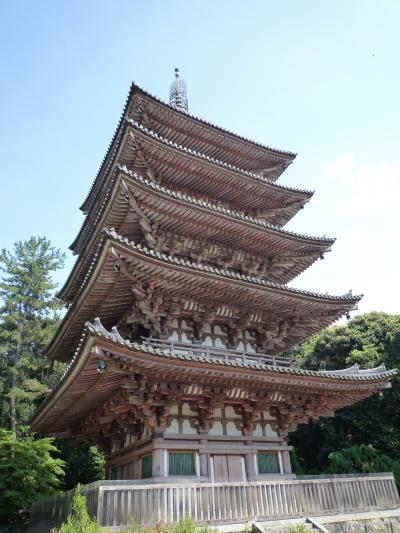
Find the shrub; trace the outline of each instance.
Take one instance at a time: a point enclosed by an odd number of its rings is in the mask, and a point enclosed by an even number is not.
[[[95,518],[91,518],[87,510],[86,501],[86,497],[81,494],[81,486],[79,485],[75,488],[72,504],[72,510],[67,519],[67,522],[62,525],[58,533],[106,533],[110,530],[99,527]],[[52,533],[57,533],[54,529]]]
[[[34,501],[50,496],[58,491],[63,473],[63,462],[59,459],[55,459],[51,454],[58,451],[52,444],[52,439],[48,438],[35,440],[32,436],[17,439],[11,431],[0,429],[0,523],[22,523],[28,515],[30,507]]]

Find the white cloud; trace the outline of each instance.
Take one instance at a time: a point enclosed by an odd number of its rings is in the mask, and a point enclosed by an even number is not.
[[[306,207],[303,214],[289,226],[301,232],[309,232],[315,235],[325,234],[336,236],[337,241],[324,261],[320,261],[293,282],[293,286],[337,294],[342,294],[351,288],[354,293],[364,293],[364,297],[359,306],[359,312],[378,310],[400,314],[399,268],[400,262],[400,166],[389,166],[385,162],[370,166],[359,164],[350,153],[336,160],[328,163],[321,180],[316,184],[317,192],[314,199]]]

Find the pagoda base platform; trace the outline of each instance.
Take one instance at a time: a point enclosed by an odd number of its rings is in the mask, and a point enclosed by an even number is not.
[[[167,432],[156,437],[149,436],[121,449],[116,450],[108,456],[106,471],[106,479],[131,479],[166,483],[187,482],[195,483],[214,482],[240,482],[289,478],[293,478],[289,454],[291,448],[282,437],[233,436],[193,435],[172,434]]]
[[[112,480],[95,482],[83,487],[82,492],[87,498],[88,511],[96,518],[99,525],[117,531],[126,527],[133,518],[138,525],[149,525],[157,522],[172,523],[189,516],[197,524],[228,524],[278,519],[397,509],[400,505],[399,495],[392,474],[355,474],[357,475],[299,477],[295,479],[274,479],[250,482],[200,483],[187,480],[186,483],[153,483],[142,480]],[[73,491],[69,491],[60,496],[38,502],[33,505],[31,517],[31,533],[46,533],[66,520],[71,508]]]

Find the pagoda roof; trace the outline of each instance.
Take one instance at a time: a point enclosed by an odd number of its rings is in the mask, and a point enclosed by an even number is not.
[[[229,138],[230,144],[234,144],[242,150],[246,146],[247,154],[240,156],[243,161],[249,158],[249,153],[255,153],[260,154],[266,157],[265,163],[268,163],[271,156],[277,158],[282,161],[293,161],[297,154],[291,151],[274,148],[250,139],[198,117],[190,113],[177,109],[134,84],[134,90],[141,94],[140,103],[143,103],[146,111],[151,113],[152,124],[157,121],[156,111],[159,118],[159,124],[164,126],[165,130],[169,132],[171,127],[178,130],[180,137],[186,136],[196,136],[199,140],[203,137],[199,134],[199,131],[204,131],[213,136],[214,144],[218,145],[217,139],[224,139]],[[181,128],[176,128],[176,120],[186,124],[186,131],[183,132]],[[226,156],[227,148],[225,145],[221,152]],[[228,152],[233,151],[228,146]],[[208,144],[213,144],[211,139]],[[170,119],[167,125],[168,116]]]
[[[147,92],[134,83],[132,83],[120,120],[97,175],[98,176],[106,170],[114,156],[116,146],[120,141],[122,126],[125,118],[129,117],[141,121],[151,121],[152,129],[157,129],[162,135],[168,132],[168,137],[175,142],[185,145],[192,149],[203,151],[212,157],[216,157],[234,165],[245,167],[246,161],[258,162],[261,169],[271,166],[271,160],[275,168],[278,161],[283,162],[279,169],[274,168],[270,174],[275,180],[285,169],[286,165],[291,163],[296,156],[293,152],[278,150],[256,142],[217,126],[188,113],[180,111]],[[89,208],[93,198],[94,189],[92,187],[81,208],[85,211]]]
[[[87,323],[79,344],[72,359],[57,386],[40,407],[30,422],[30,426],[33,431],[61,435],[67,433],[69,428],[102,405],[122,387],[130,385],[128,379],[134,374],[149,373],[153,376],[161,376],[165,382],[192,384],[205,384],[219,386],[240,388],[244,394],[257,390],[267,389],[276,392],[276,400],[283,399],[285,393],[325,396],[327,401],[321,402],[324,412],[315,414],[325,414],[364,398],[383,388],[387,388],[389,380],[396,374],[396,370],[387,371],[383,364],[375,369],[361,370],[357,367],[335,371],[314,371],[291,367],[282,367],[253,362],[232,361],[208,356],[183,354],[172,350],[162,350],[122,339],[115,327],[110,333],[98,321],[92,324]],[[106,360],[106,368],[104,374],[97,371],[99,360]]]
[[[201,300],[218,302],[222,305],[238,304],[261,313],[267,312],[283,317],[287,316],[290,312],[305,316],[312,321],[304,328],[308,336],[329,324],[353,308],[362,296],[333,296],[295,289],[281,284],[175,258],[134,243],[119,235],[114,230],[105,230],[103,241],[95,255],[79,290],[47,352],[49,358],[68,360],[76,340],[86,321],[98,316],[103,320],[106,326],[113,326],[135,301],[131,288],[136,282],[151,283],[154,289]],[[133,279],[123,274],[115,265],[122,260],[134,269]],[[287,343],[285,350],[300,342],[297,337]],[[276,349],[274,353],[281,353],[284,349]]]
[[[292,232],[270,224],[263,219],[249,216],[212,203],[207,200],[193,197],[188,194],[176,192],[122,167],[118,167],[118,175],[114,176],[112,186],[105,192],[97,210],[92,210],[73,245],[74,250],[82,256],[75,266],[59,295],[63,299],[70,300],[74,293],[73,287],[78,285],[91,261],[99,234],[104,226],[113,227],[120,233],[134,240],[140,237],[141,231],[138,222],[128,224],[126,221],[129,205],[122,194],[117,196],[122,184],[127,188],[131,188],[141,201],[147,199],[147,204],[141,210],[148,212],[149,219],[156,222],[159,227],[164,227],[168,230],[175,231],[180,235],[196,235],[199,239],[205,231],[205,239],[209,232],[209,226],[213,228],[213,241],[234,248],[240,247],[249,252],[266,255],[266,250],[270,256],[286,257],[292,253],[293,263],[282,269],[283,273],[270,279],[284,284],[308,268],[322,253],[329,251],[335,240],[324,237],[314,237]],[[85,249],[91,241],[90,249]]]
[[[163,184],[175,189],[189,189],[194,194],[217,198],[231,206],[236,206],[247,211],[262,212],[266,211],[265,218],[276,224],[283,225],[295,215],[313,195],[313,191],[280,185],[260,175],[231,165],[185,147],[161,136],[131,119],[125,119],[121,127],[120,143],[115,148],[113,157],[104,172],[96,178],[92,186],[96,200],[84,207],[85,214],[97,204],[97,199],[101,196],[101,192],[107,185],[110,173],[117,163],[145,174],[149,168],[156,177],[162,177]]]

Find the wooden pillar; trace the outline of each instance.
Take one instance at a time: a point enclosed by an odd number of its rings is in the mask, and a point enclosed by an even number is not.
[[[153,477],[164,477],[165,468],[164,459],[165,454],[163,449],[156,449],[153,451],[152,462],[152,473]]]
[[[247,453],[244,458],[245,458],[245,462],[246,478],[247,481],[251,481],[253,480],[254,472],[254,454],[252,453]]]
[[[140,479],[141,475],[141,461],[139,457],[135,457],[135,458],[132,464],[131,465],[131,479]]]
[[[199,454],[200,464],[200,476],[208,476],[208,454],[204,452],[200,452]]]
[[[289,451],[285,450],[280,452],[281,453],[283,472],[285,474],[291,474],[292,472],[291,464],[290,459]]]
[[[208,468],[209,460],[209,454],[205,451],[200,448],[199,452],[200,472],[200,476],[209,476],[209,466]],[[199,445],[203,445],[207,444],[207,440],[201,440]]]

